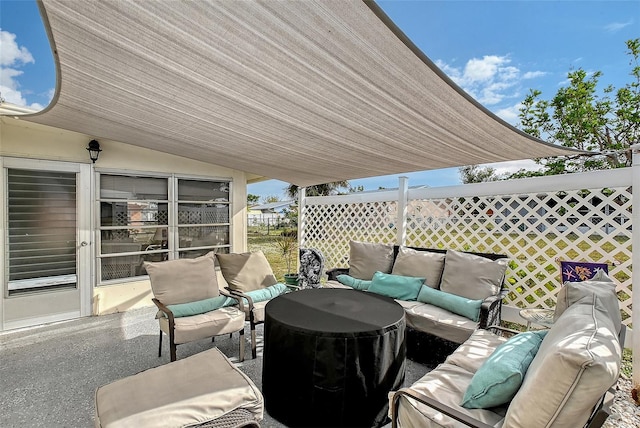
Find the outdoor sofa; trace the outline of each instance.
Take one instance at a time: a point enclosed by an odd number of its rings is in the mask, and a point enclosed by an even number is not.
[[[393,427],[508,427],[512,428],[539,427],[600,427],[608,416],[608,403],[613,395],[608,391],[616,382],[620,371],[625,328],[621,321],[618,299],[612,282],[604,280],[579,282],[567,282],[560,291],[554,317],[555,322],[549,330],[520,333],[508,339],[501,333],[506,329],[478,330],[440,365],[409,387],[390,393],[390,415]]]
[[[395,246],[386,244],[350,241],[349,268],[333,268],[327,272],[328,280],[323,286],[334,288],[353,288],[364,291],[380,293],[394,298],[405,310],[408,331],[407,354],[411,359],[433,365],[440,363],[479,328],[484,329],[491,325],[500,323],[506,266],[508,261],[505,255],[454,251],[450,250]]]

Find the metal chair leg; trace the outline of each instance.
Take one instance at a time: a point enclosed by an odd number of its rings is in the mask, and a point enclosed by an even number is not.
[[[162,347],[162,337],[163,333],[161,329],[160,331],[159,340],[158,357],[161,357]]]
[[[244,327],[243,329],[239,331],[239,342],[240,340],[239,347],[239,361],[243,363],[245,356],[245,344],[244,331]]]
[[[252,353],[252,357],[253,359],[257,358],[257,354],[256,337],[255,324],[251,323],[251,339]]]

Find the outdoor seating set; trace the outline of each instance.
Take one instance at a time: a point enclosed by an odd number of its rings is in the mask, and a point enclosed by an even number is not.
[[[621,363],[620,336],[625,339],[615,290],[604,273],[592,281],[565,284],[560,293],[551,330],[525,332],[507,339],[508,331],[499,327],[507,258],[502,255],[407,247],[351,241],[349,267],[328,270],[329,279],[322,288],[353,289],[382,297],[386,305],[398,306],[401,316],[393,331],[402,332],[407,327],[407,341],[389,337],[389,348],[394,350],[396,381],[378,385],[389,394],[388,416],[395,427],[520,426],[600,426],[606,418],[605,392],[616,382]],[[177,344],[223,334],[240,333],[240,362],[244,356],[244,321],[251,323],[252,357],[256,357],[255,325],[266,322],[265,336],[299,335],[303,346],[296,345],[301,374],[320,363],[328,375],[303,385],[310,390],[307,401],[315,400],[315,391],[333,392],[322,399],[327,404],[346,400],[350,387],[334,391],[335,386],[323,387],[327,380],[345,385],[351,369],[329,362],[341,342],[333,340],[341,329],[334,321],[328,321],[328,331],[307,326],[305,313],[363,310],[361,303],[351,303],[340,293],[313,298],[327,307],[315,308],[302,294],[285,304],[266,307],[269,301],[290,291],[284,284],[278,284],[263,253],[205,255],[198,258],[147,264],[160,322],[160,356],[163,334],[170,336],[171,360],[175,361]],[[162,420],[172,426],[256,426],[263,416],[263,395],[217,348],[102,386],[96,393],[96,426],[153,426],[153,420]],[[408,356],[441,364],[411,386],[399,390],[404,373],[405,342]],[[266,351],[270,344],[265,343],[263,370],[272,367],[273,371],[263,374],[263,386],[279,392],[279,354],[291,351],[285,345]],[[375,323],[362,321],[362,313],[344,319],[356,338]],[[266,397],[267,409],[281,412],[281,419],[289,417],[275,398]],[[366,423],[381,424],[380,415],[372,408]],[[297,423],[316,408],[311,406],[297,417]],[[378,394],[379,388],[371,386],[361,394]],[[386,336],[390,328],[382,326],[375,335]],[[342,415],[339,423],[353,424],[355,420]],[[148,397],[128,403],[129,394]],[[330,343],[331,350],[317,348],[317,343]],[[315,329],[317,338],[309,342],[309,333]],[[229,390],[240,391],[231,400]],[[386,412],[384,396],[379,409]],[[215,271],[216,257],[221,271]],[[296,406],[305,410],[306,402]]]

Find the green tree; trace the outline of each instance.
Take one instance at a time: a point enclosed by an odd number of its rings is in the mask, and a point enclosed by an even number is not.
[[[631,82],[616,91],[611,84],[602,90],[602,95],[598,95],[598,85],[603,72],[598,71],[590,75],[581,68],[568,73],[569,86],[560,88],[551,100],[540,100],[541,92],[537,90],[531,90],[524,100],[519,115],[521,129],[531,135],[563,146],[603,153],[599,155],[581,155],[545,158],[536,160],[542,167],[541,171],[535,172],[519,171],[508,178],[541,175],[548,175],[631,166],[632,162],[631,145],[640,142],[640,38],[626,41],[626,54],[630,55]]]
[[[491,167],[481,167],[477,165],[471,165],[467,166],[459,167],[459,172],[461,180],[464,184],[497,181],[503,177],[501,175],[497,174],[495,169]]]
[[[258,203],[260,198],[258,195],[250,194],[248,194],[247,197],[247,205],[253,205]]]
[[[340,189],[349,189],[349,185],[348,181],[339,181],[312,186],[307,186],[305,192],[306,196],[328,196],[338,194]],[[286,195],[296,200],[298,196],[298,191],[299,187],[293,184],[291,184],[285,189]]]

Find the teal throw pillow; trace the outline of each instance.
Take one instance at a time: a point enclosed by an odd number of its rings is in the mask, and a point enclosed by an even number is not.
[[[425,280],[425,277],[413,277],[389,274],[378,271],[376,271],[373,277],[368,291],[371,292],[401,300],[410,301],[415,301]]]
[[[236,300],[223,295],[221,295],[216,297],[182,304],[167,305],[167,308],[173,313],[174,317],[185,317],[202,314],[208,312],[227,306],[237,304]]]
[[[269,300],[276,297],[289,291],[288,287],[282,283],[277,283],[273,285],[262,289],[249,291],[244,293],[250,297],[254,303],[256,303]],[[248,305],[248,301],[244,298],[245,302],[244,303]]]
[[[342,284],[353,288],[357,290],[365,291],[369,289],[372,281],[364,280],[355,278],[348,275],[339,275],[335,278]]]
[[[465,317],[477,322],[480,316],[480,310],[483,300],[474,300],[464,297],[434,289],[430,287],[423,285],[418,295],[417,300],[421,302],[428,303]]]
[[[482,365],[474,375],[464,395],[461,405],[466,408],[488,408],[498,406],[510,402],[516,394],[520,387],[527,370],[534,358],[548,330],[519,333],[506,342],[498,346]]]

